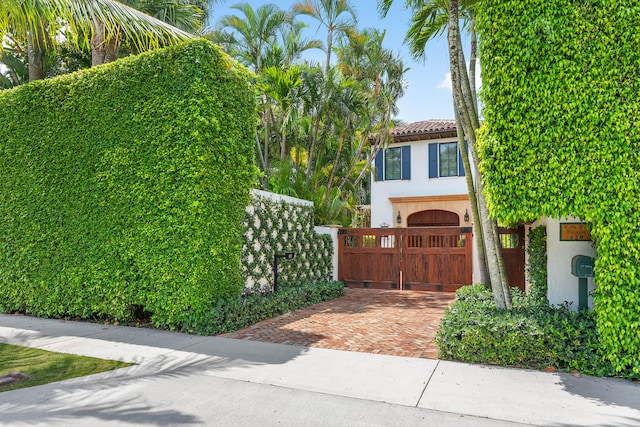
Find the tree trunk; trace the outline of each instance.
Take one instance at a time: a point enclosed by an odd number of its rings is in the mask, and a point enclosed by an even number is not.
[[[479,177],[478,171],[472,168],[469,158],[467,145],[465,139],[465,135],[463,127],[458,115],[456,111],[456,124],[459,146],[465,172],[465,176],[472,210],[473,228],[475,239],[477,243],[477,253],[476,258],[479,263],[479,275],[478,282],[486,284],[490,282],[488,272],[486,252],[484,240],[484,230],[482,226],[482,222],[478,205],[478,200],[473,177]]]
[[[339,166],[339,161],[342,154],[344,139],[345,141],[345,135],[350,124],[348,117],[345,122],[345,126],[342,130],[339,140],[339,144],[338,149],[335,155],[335,159],[333,165],[329,178],[327,182],[325,194],[324,198],[327,198],[334,180],[336,172]]]
[[[309,185],[311,176],[313,158],[315,153],[314,153],[317,142],[317,138],[319,130],[321,113],[324,109],[324,105],[325,101],[327,88],[329,80],[330,64],[333,36],[333,29],[330,25],[328,28],[326,61],[324,71],[324,81],[318,106],[316,118],[314,126],[312,139],[308,156],[308,162],[305,175],[306,175],[307,185]]]
[[[92,66],[96,66],[101,65],[105,63],[106,48],[105,41],[104,24],[98,21],[93,27],[93,32],[90,43],[92,59]]]
[[[325,89],[323,88],[319,105],[314,122],[314,125],[312,131],[312,138],[307,158],[307,165],[305,174],[307,183],[309,186],[311,177],[312,167],[312,163],[314,159],[314,154],[321,121],[320,118],[323,110],[324,98],[324,93]],[[324,84],[326,85],[326,80]]]
[[[365,132],[360,138],[360,141],[355,155],[353,156],[353,160],[347,173],[343,175],[342,181],[339,186],[339,191],[341,191],[348,181],[355,168],[356,164],[362,153],[364,148],[364,145],[368,139],[368,138]],[[365,168],[366,169],[368,168],[368,164]]]
[[[264,133],[265,131],[264,138],[263,146],[264,154],[263,152],[264,166],[264,174],[263,189],[268,191],[269,173],[269,169],[270,165],[269,158],[269,118],[267,117],[268,113],[268,109],[266,109],[263,116],[264,126]]]
[[[463,53],[461,47],[461,39],[458,20],[458,0],[451,0],[449,6],[448,43],[454,103],[455,108],[459,116],[465,134],[468,139],[470,149],[474,163],[477,168],[478,160],[476,145],[476,131],[479,126],[479,120],[477,108],[474,104],[469,81],[466,71]],[[484,233],[484,240],[491,287],[497,309],[508,309],[510,306],[509,289],[502,259],[502,253],[496,221],[490,218],[483,192],[482,178],[478,175],[476,190],[478,197],[478,207]]]
[[[324,72],[326,78],[328,75],[330,68],[330,61],[332,49],[333,37],[333,27],[329,26],[328,28],[327,41],[327,48],[326,59],[325,68]]]
[[[280,159],[281,161],[285,159],[286,155],[286,146],[287,138],[286,129],[285,129],[281,131],[282,135],[280,145]]]
[[[114,61],[118,59],[119,55],[119,51],[120,41],[118,35],[114,35],[110,40],[106,42],[105,50],[104,55],[104,63],[109,63]]]
[[[470,34],[471,38],[469,70],[469,79],[472,92],[472,96],[474,104],[478,109],[476,85],[476,76],[477,54],[477,35],[475,27],[475,16],[470,23]]]
[[[45,29],[39,25],[38,25],[28,32],[27,42],[28,44],[28,71],[29,81],[41,80],[44,79],[45,65],[45,44],[46,36]]]

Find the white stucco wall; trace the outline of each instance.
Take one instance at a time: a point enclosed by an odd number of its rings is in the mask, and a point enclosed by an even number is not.
[[[582,222],[578,219],[574,218],[564,218],[560,220],[545,218],[540,222],[546,225],[547,229],[547,256],[548,278],[548,299],[551,304],[557,305],[567,301],[572,303],[571,308],[578,309],[578,297],[579,293],[578,282],[579,279],[571,274],[571,260],[576,255],[583,255],[595,257],[595,251],[591,242],[579,241],[560,241],[560,223],[573,222]],[[588,301],[589,310],[593,308],[593,298],[591,294],[595,288],[595,284],[593,278],[587,279],[589,296]]]
[[[448,138],[435,140],[406,142],[393,144],[393,147],[411,145],[411,180],[375,181],[375,174],[372,178],[371,191],[371,227],[379,227],[384,224],[395,227],[395,218],[398,212],[393,212],[389,197],[430,196],[468,194],[465,177],[429,178],[428,173],[429,156],[428,151],[428,143],[457,142],[457,138]]]
[[[278,194],[257,189],[251,189],[250,192],[253,195],[262,197],[273,201],[286,203],[289,204],[294,204],[306,206],[313,206],[313,202],[308,200],[301,199],[284,195]]]

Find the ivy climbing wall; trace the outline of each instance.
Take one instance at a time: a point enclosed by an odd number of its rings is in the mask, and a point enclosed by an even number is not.
[[[245,293],[271,291],[273,284],[273,265],[274,255],[292,251],[296,257],[292,260],[278,260],[278,285],[294,285],[304,283],[312,283],[329,280],[332,273],[332,241],[330,236],[318,234],[314,229],[312,202],[253,189],[251,204],[246,208],[245,227],[242,254],[242,272],[245,284]]]
[[[640,32],[640,7],[637,0],[492,0],[480,2],[477,25],[482,42],[481,54],[483,81],[484,122],[479,139],[480,166],[491,213],[502,223],[528,222],[545,216],[554,218],[577,217],[589,223],[596,248],[594,307],[601,350],[617,374],[640,378],[640,173],[640,96]]]

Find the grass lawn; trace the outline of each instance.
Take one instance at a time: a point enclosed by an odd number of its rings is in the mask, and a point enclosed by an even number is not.
[[[12,372],[19,372],[29,375],[31,378],[10,385],[0,386],[0,392],[10,390],[44,384],[53,382],[107,371],[132,365],[131,363],[127,363],[109,360],[51,352],[43,350],[0,343],[0,376]]]

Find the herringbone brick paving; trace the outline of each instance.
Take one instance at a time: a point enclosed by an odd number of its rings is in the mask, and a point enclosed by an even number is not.
[[[437,358],[438,349],[434,341],[440,320],[445,310],[455,299],[455,293],[362,289],[354,289],[346,288],[344,296],[299,310],[271,319],[266,320],[241,330],[220,336],[231,338],[313,347],[423,358]]]

